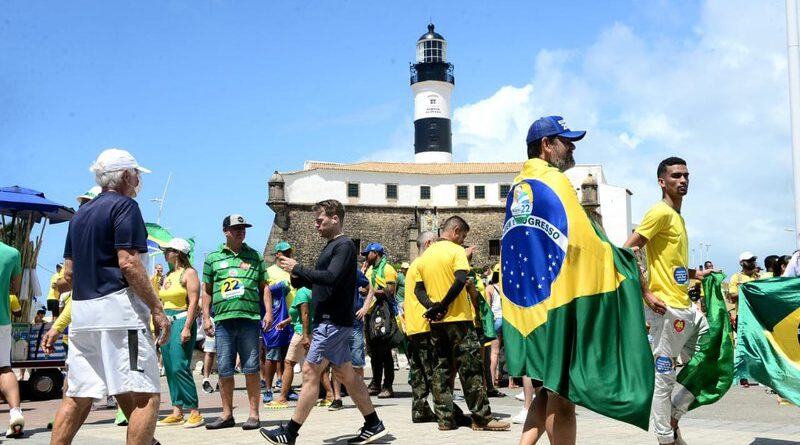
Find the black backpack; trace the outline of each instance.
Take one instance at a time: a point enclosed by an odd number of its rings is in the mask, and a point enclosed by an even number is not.
[[[406,337],[398,325],[395,312],[390,303],[385,299],[378,299],[370,316],[367,326],[367,336],[369,343],[377,345],[386,346],[392,348],[399,346],[403,342]]]

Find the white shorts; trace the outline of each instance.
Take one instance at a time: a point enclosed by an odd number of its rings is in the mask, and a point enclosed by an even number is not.
[[[203,352],[206,353],[216,353],[216,342],[215,337],[212,337],[206,336],[203,345]]]
[[[11,362],[12,326],[13,325],[9,324],[0,326],[0,368],[7,367],[11,367]]]
[[[152,336],[146,328],[137,330],[83,331],[71,333],[67,362],[69,368],[67,397],[87,397],[98,399],[130,392],[143,393],[160,393],[160,380],[158,363],[155,346]]]

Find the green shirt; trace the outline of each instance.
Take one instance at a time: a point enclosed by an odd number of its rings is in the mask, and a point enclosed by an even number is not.
[[[402,305],[404,301],[405,293],[405,276],[402,272],[398,272],[397,275],[396,287],[395,298],[398,305]]]
[[[303,288],[297,289],[292,303],[289,310],[289,314],[292,320],[292,324],[294,329],[294,333],[301,335],[303,334],[303,328],[300,310],[300,304],[307,304],[309,321],[313,319],[311,301],[311,289],[304,287]]]
[[[203,283],[213,285],[213,291],[212,304],[215,322],[231,319],[241,318],[255,320],[260,320],[261,294],[260,283],[266,282],[266,269],[261,255],[244,243],[238,255],[222,244],[218,249],[207,256],[204,263],[203,274]]]
[[[21,258],[18,250],[0,241],[0,325],[11,325],[10,300],[10,289],[11,279],[21,274]]]

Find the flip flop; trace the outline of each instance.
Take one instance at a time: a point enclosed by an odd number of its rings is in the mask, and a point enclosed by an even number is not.
[[[285,402],[281,402],[273,400],[273,401],[269,402],[264,405],[265,409],[275,409],[273,410],[281,409],[285,409],[289,408],[289,404]]]

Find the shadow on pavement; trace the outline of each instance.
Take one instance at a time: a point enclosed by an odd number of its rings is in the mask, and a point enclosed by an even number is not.
[[[347,444],[347,440],[355,436],[350,434],[329,438],[324,440],[323,443],[328,444]],[[383,437],[379,440],[373,443],[379,444],[383,444],[393,442],[397,439],[390,433]]]
[[[776,439],[762,438],[756,437],[754,441],[749,444],[752,445],[800,445],[800,442],[783,440]]]

